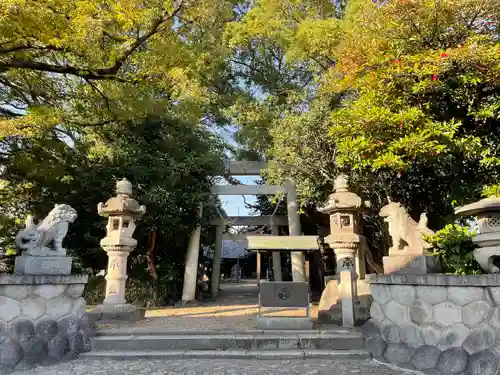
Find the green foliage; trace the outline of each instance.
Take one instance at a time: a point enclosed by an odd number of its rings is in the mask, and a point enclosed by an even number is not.
[[[493,184],[486,186],[483,188],[482,195],[486,197],[493,196],[500,197],[500,184]]]
[[[28,138],[12,137],[4,139],[3,144],[9,153],[0,156],[1,181],[4,188],[0,190],[1,247],[12,248],[16,232],[23,224],[22,219],[28,213],[33,213],[37,221],[43,219],[56,203],[67,203],[78,211],[78,218],[71,226],[64,245],[75,259],[75,271],[95,273],[106,268],[107,260],[106,254],[99,246],[100,239],[104,237],[106,221],[97,214],[97,205],[115,195],[115,182],[125,176],[134,184],[134,199],[147,207],[147,214],[138,220],[134,236],[139,243],[129,259],[129,274],[145,284],[152,284],[152,275],[148,267],[148,250],[152,247],[152,261],[159,277],[159,289],[168,284],[169,293],[177,294],[183,277],[183,268],[189,235],[198,223],[197,214],[200,202],[205,205],[203,221],[207,221],[213,213],[215,202],[208,194],[215,175],[220,175],[225,147],[218,137],[201,127],[190,126],[165,116],[94,129],[79,133],[61,133],[57,131],[46,132],[44,136]],[[153,245],[150,240],[151,231],[156,233],[156,240]],[[203,241],[211,243],[205,231]]]
[[[336,168],[363,174],[392,172],[393,179],[397,174],[412,173],[416,163],[443,172],[459,159],[467,169],[473,166],[487,183],[497,178],[500,158],[498,124],[499,119],[500,47],[497,31],[500,11],[497,5],[479,0],[455,0],[446,3],[420,0],[396,1],[380,5],[370,0],[350,0],[341,14],[330,2],[260,0],[240,20],[230,25],[230,43],[236,56],[251,66],[242,71],[263,94],[254,97],[255,104],[246,111],[238,111],[238,118],[254,119],[254,126],[249,120],[242,123],[242,134],[253,140],[260,129],[272,137],[264,148],[269,156],[296,170],[304,198],[316,198],[308,195],[337,173]],[[252,114],[256,105],[268,110],[266,123]],[[279,50],[271,56],[253,53],[262,50]]]
[[[239,127],[239,139],[248,149],[257,148],[256,153],[280,163],[270,169],[266,177],[270,182],[279,183],[290,177],[296,181],[302,204],[315,204],[331,193],[334,178],[341,172],[348,173],[352,188],[365,199],[371,200],[373,210],[364,216],[375,237],[370,239],[374,249],[385,251],[388,240],[380,235],[385,230],[377,212],[389,199],[401,202],[416,220],[424,210],[428,215],[430,228],[441,228],[453,219],[453,207],[480,198],[484,187],[497,183],[500,178],[500,64],[500,40],[498,32],[500,9],[498,2],[475,0],[407,0],[383,2],[368,0],[353,0],[338,3],[319,0],[258,0],[240,18],[229,25],[226,37],[233,52],[234,69],[243,79],[246,105],[240,105],[232,118]]]
[[[432,245],[433,251],[433,255],[437,256],[440,260],[442,268],[442,272],[447,273],[462,275],[482,273],[480,266],[475,260],[473,256],[473,252],[477,245],[472,242],[472,238],[476,233],[469,228],[456,224],[449,224],[426,239]]]
[[[163,276],[159,282],[159,288],[157,289],[152,280],[146,280],[135,277],[129,277],[126,283],[125,296],[126,302],[142,307],[151,307],[159,305],[170,304],[178,300],[182,291],[183,279],[180,274],[172,275]],[[102,303],[105,297],[105,293],[106,281],[104,276],[95,275],[91,275],[85,288],[83,296],[88,305],[97,305]]]
[[[105,294],[106,281],[104,276],[91,275],[86,286],[82,297],[86,300],[87,304],[91,306],[100,304],[104,300]]]
[[[0,136],[35,134],[62,124],[69,126],[99,126],[169,113],[194,124],[209,113],[215,114],[220,103],[219,93],[224,90],[224,83],[228,78],[225,74],[224,45],[220,42],[225,23],[233,18],[233,1],[179,0],[88,0],[84,1],[42,0],[36,1],[2,0],[0,7]]]

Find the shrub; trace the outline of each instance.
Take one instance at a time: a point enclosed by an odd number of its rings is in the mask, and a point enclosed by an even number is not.
[[[462,275],[482,273],[480,266],[475,260],[473,256],[473,251],[478,247],[471,239],[477,233],[468,227],[466,227],[456,224],[450,224],[438,231],[432,236],[425,238],[432,245],[433,251],[433,255],[437,256],[440,260],[443,273],[448,273]]]
[[[83,296],[86,301],[88,305],[96,305],[100,304],[104,300],[106,281],[104,276],[98,275],[90,275],[89,279],[84,291]]]

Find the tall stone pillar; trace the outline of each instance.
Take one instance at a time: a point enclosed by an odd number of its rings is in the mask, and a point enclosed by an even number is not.
[[[186,256],[186,260],[184,278],[182,301],[185,302],[194,301],[196,297],[196,289],[198,272],[199,262],[200,239],[201,235],[201,227],[199,224],[192,232],[190,238],[189,237],[188,250]],[[201,217],[203,208],[202,204],[200,204],[199,209],[198,216]]]
[[[282,281],[282,277],[281,258],[281,253],[278,251],[274,251],[272,254],[273,264],[273,268],[274,280],[277,281]],[[271,231],[273,236],[278,236],[279,234],[279,228],[277,225],[273,224],[271,226]]]
[[[342,325],[346,327],[354,327],[356,320],[355,308],[356,300],[356,272],[353,266],[346,264],[346,267],[340,270],[340,301],[342,313]]]
[[[289,228],[289,236],[298,236],[302,234],[299,210],[295,185],[290,179],[286,184],[287,198],[287,212]],[[291,252],[291,257],[292,275],[293,281],[308,281],[306,277],[305,263],[304,254],[301,252]]]
[[[124,179],[116,183],[116,196],[110,199],[105,203],[99,203],[98,208],[99,215],[108,218],[107,233],[106,237],[101,240],[100,244],[108,256],[108,265],[107,269],[105,298],[102,305],[97,306],[94,312],[102,312],[101,319],[120,319],[131,320],[141,318],[135,307],[126,303],[125,294],[125,288],[127,277],[127,258],[138,242],[132,237],[136,227],[135,223],[135,219],[144,214],[146,209],[145,206],[139,206],[138,202],[132,198],[132,185],[128,180]]]
[[[223,234],[225,226],[223,225],[217,225],[216,228],[215,244],[215,248],[212,268],[211,291],[212,298],[216,298],[218,296],[220,279],[221,259],[222,248],[223,240]]]

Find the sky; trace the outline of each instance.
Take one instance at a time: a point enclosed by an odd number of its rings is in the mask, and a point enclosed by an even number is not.
[[[244,200],[243,196],[233,196],[225,195],[219,197],[222,203],[222,205],[228,216],[251,216],[250,210],[245,207]],[[233,176],[245,184],[252,185],[256,185],[254,180],[258,179],[258,176]],[[245,196],[246,202],[253,204],[256,202],[256,196]]]
[[[223,207],[228,216],[250,216],[250,210],[245,207],[244,200],[243,196],[233,196],[226,195],[222,196],[219,196]],[[223,138],[227,142],[234,146],[236,146],[233,136],[236,129],[234,128],[228,128],[224,129],[218,129],[217,131]],[[241,184],[256,185],[255,181],[259,179],[259,176],[232,176],[241,181]],[[256,196],[245,196],[246,201],[252,204],[256,202]],[[220,184],[227,184],[225,181]]]

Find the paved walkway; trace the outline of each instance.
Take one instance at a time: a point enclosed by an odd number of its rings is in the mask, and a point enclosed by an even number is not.
[[[226,360],[221,359],[157,360],[118,361],[81,359],[76,361],[33,370],[29,372],[20,372],[15,375],[126,375],[260,375],[290,375],[294,374],[309,375],[346,375],[350,374],[365,375],[404,375],[404,372],[379,365],[372,361],[322,360]]]
[[[145,329],[180,332],[185,331],[246,331],[256,329],[255,317],[258,312],[258,297],[256,280],[242,280],[241,284],[231,283],[221,283],[221,291],[216,301],[205,301],[183,307],[171,307],[159,309],[150,309],[146,311],[145,320],[134,323],[126,323],[100,324],[99,329],[127,328],[131,330],[140,329]],[[272,313],[266,315],[297,316],[305,316],[305,309],[298,310],[288,310]],[[317,317],[317,309],[312,306],[311,311],[312,318]]]

